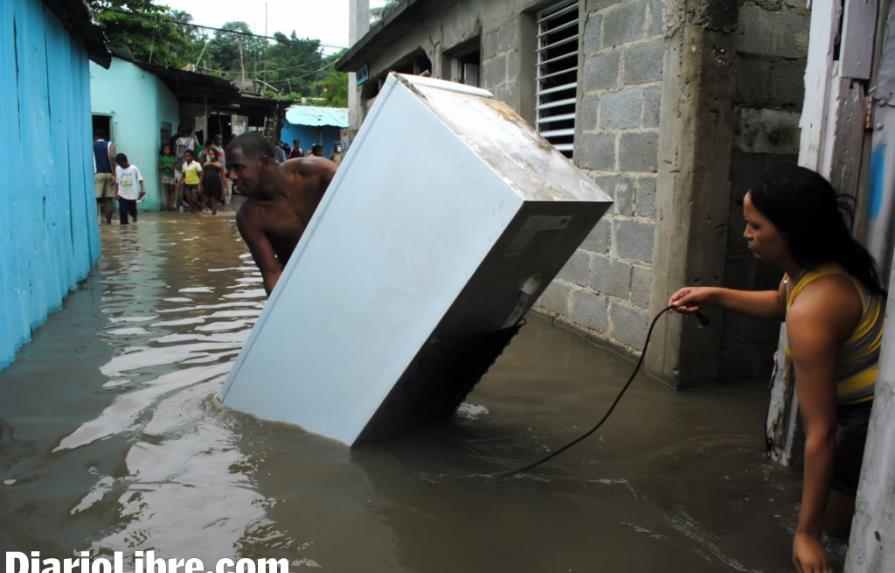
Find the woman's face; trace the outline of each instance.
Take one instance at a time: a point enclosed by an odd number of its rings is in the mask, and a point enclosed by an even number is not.
[[[755,207],[748,192],[743,199],[743,213],[745,221],[745,229],[743,235],[747,242],[747,246],[756,258],[773,263],[782,263],[789,255],[788,242],[784,234],[767,218]]]

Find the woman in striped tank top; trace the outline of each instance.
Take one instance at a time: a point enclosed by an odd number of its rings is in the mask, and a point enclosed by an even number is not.
[[[668,300],[681,312],[694,312],[704,305],[714,305],[755,318],[785,321],[789,347],[785,350],[794,367],[801,416],[806,436],[801,510],[793,544],[793,559],[798,571],[831,571],[820,537],[822,531],[841,537],[847,536],[851,520],[878,367],[886,293],[881,286],[872,256],[850,235],[833,187],[821,176],[805,168],[791,167],[768,172],[759,177],[744,197],[745,239],[754,257],[775,264],[785,273],[776,291],[744,291],[714,287],[684,287]]]

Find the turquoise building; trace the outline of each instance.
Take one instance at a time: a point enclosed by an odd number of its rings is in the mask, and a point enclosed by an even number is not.
[[[106,129],[118,152],[125,153],[131,163],[139,167],[144,177],[144,184],[147,194],[139,208],[143,210],[158,210],[164,202],[157,161],[162,141],[167,141],[176,131],[180,117],[178,101],[165,84],[154,74],[128,61],[114,57],[110,67],[106,69],[93,63],[90,64],[90,80],[91,108],[94,124]]]
[[[45,321],[49,313],[61,306],[70,289],[89,274],[100,254],[94,193],[88,58],[107,66],[110,57],[101,31],[93,24],[86,2],[42,2],[38,0],[4,0],[0,5],[0,128],[8,140],[0,170],[0,347],[0,369],[10,364],[18,347],[30,340],[32,331]]]
[[[321,144],[323,148],[323,156],[328,158],[332,154],[335,142],[340,141],[342,129],[348,127],[348,119],[347,108],[332,108],[312,106],[294,105],[286,109],[285,120],[280,132],[280,140],[291,146],[294,140],[299,139],[302,147],[306,153],[315,144]]]

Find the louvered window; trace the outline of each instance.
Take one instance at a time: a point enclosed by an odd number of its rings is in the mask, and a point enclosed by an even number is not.
[[[536,123],[538,132],[568,157],[572,157],[574,145],[576,99],[578,80],[579,20],[579,0],[563,0],[537,13],[538,32],[537,53]]]

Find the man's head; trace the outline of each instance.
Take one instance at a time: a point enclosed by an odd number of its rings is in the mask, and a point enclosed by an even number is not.
[[[193,152],[190,150],[185,150],[183,156],[184,161],[188,163],[193,161],[194,157]]]
[[[300,139],[294,139],[293,142],[293,147],[300,147]]]
[[[218,146],[222,146],[223,140],[222,135],[218,134],[214,136],[214,144]]]
[[[118,153],[115,158],[115,163],[121,167],[121,168],[126,169],[129,165],[127,156],[123,153]]]
[[[237,137],[231,141],[226,150],[227,156],[228,177],[238,182],[240,189],[250,196],[263,190],[272,179],[279,171],[273,146],[264,136],[257,132],[247,132]]]
[[[106,135],[104,130],[100,129],[95,129],[94,132],[94,139],[97,140],[104,140],[106,139]]]

